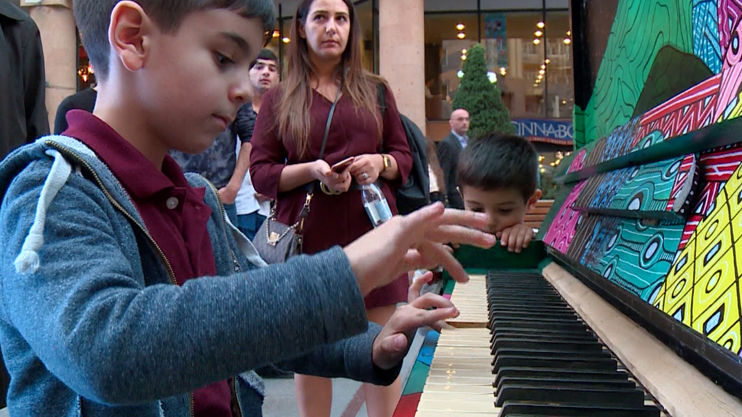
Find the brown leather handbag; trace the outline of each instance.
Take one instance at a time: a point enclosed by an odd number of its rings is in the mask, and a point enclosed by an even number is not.
[[[275,217],[275,204],[269,216],[260,227],[252,243],[264,261],[269,264],[282,263],[292,257],[302,253],[303,241],[304,223],[310,211],[310,205],[316,184],[315,180],[308,185],[307,195],[298,221],[290,226],[277,221]],[[330,109],[322,144],[319,159],[323,157],[333,115],[343,86],[338,89],[337,95]]]

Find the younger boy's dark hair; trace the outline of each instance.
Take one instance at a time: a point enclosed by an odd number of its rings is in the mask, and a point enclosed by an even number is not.
[[[263,48],[259,53],[257,57],[252,61],[250,65],[250,70],[256,65],[258,60],[262,60],[271,61],[275,62],[278,67],[280,67],[279,61],[276,55],[269,49]]]
[[[534,146],[527,140],[522,137],[495,133],[472,141],[468,145],[460,154],[457,173],[457,184],[461,187],[468,186],[486,190],[517,189],[523,196],[526,201],[531,197],[538,187],[538,154]]]
[[[132,0],[140,5],[150,18],[154,20],[161,30],[166,33],[176,32],[184,18],[190,13],[197,11],[211,9],[229,9],[246,18],[261,18],[266,34],[273,32],[275,25],[275,9],[272,0]],[[109,72],[109,57],[110,47],[108,39],[108,31],[111,13],[116,4],[122,0],[74,0],[73,5],[74,15],[85,48],[96,71],[97,80],[106,80]]]

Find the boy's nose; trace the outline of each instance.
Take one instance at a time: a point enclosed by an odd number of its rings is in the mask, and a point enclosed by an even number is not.
[[[249,78],[245,79],[241,79],[230,91],[230,100],[235,102],[240,105],[245,103],[250,100],[250,89],[249,85],[250,83]]]

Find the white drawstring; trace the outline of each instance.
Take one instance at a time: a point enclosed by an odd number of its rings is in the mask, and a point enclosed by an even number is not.
[[[45,225],[46,213],[51,203],[61,189],[67,181],[71,173],[71,165],[58,151],[51,149],[46,151],[46,154],[54,157],[54,161],[40,194],[35,215],[34,221],[25,240],[20,253],[14,263],[17,272],[23,274],[30,273],[34,273],[40,268],[40,260],[38,252],[44,242],[43,235]]]

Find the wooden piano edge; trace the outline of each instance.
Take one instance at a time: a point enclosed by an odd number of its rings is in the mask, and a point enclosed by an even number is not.
[[[558,264],[553,262],[544,268],[543,275],[611,350],[626,367],[673,417],[724,416],[742,416],[742,402],[714,383],[693,366],[677,355],[667,346],[625,315]]]

